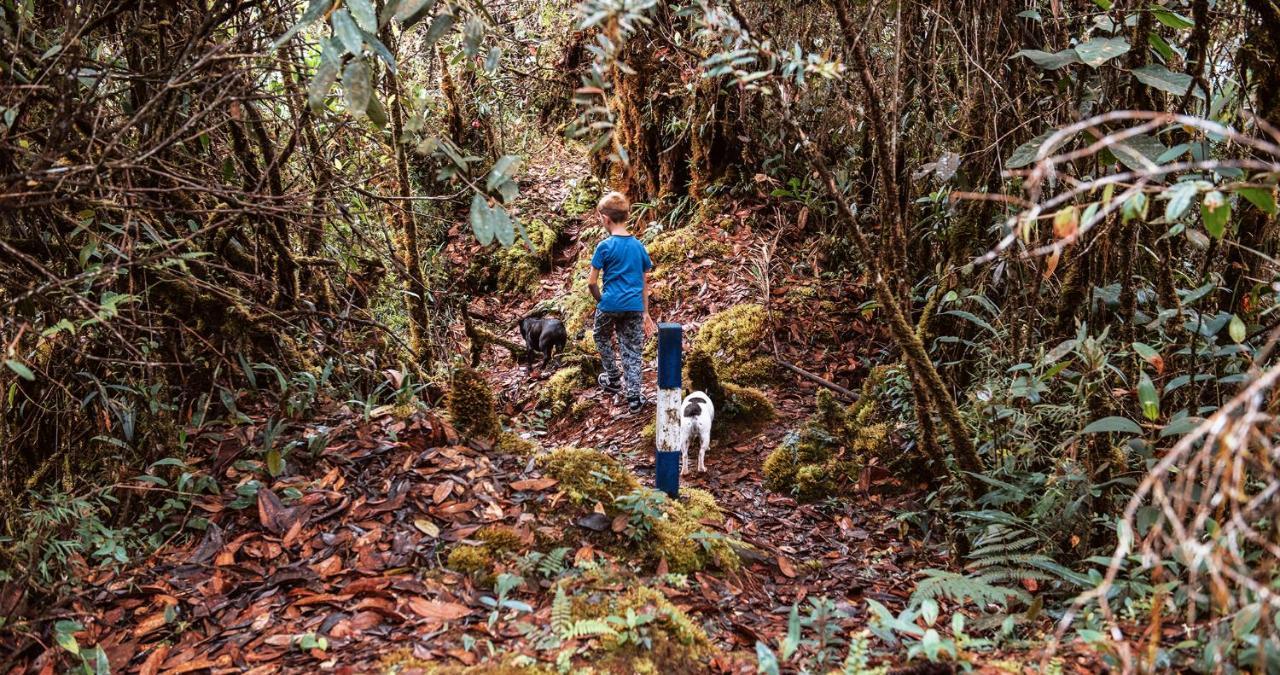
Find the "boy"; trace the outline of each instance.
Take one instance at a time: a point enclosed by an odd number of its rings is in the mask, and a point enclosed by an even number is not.
[[[597,207],[610,236],[599,244],[594,251],[588,283],[590,292],[597,302],[593,330],[594,338],[603,362],[603,371],[597,380],[604,391],[614,393],[622,391],[624,383],[629,410],[634,413],[642,409],[644,402],[641,392],[642,352],[645,338],[653,334],[657,327],[649,315],[649,272],[653,265],[644,246],[629,233],[627,225],[630,203],[620,192],[610,192],[601,199]],[[616,336],[623,366],[620,373],[615,354],[613,340]],[[603,275],[603,292],[599,282]]]

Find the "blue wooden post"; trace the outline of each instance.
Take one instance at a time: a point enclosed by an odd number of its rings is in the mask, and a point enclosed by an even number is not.
[[[679,449],[679,432],[680,426],[679,411],[682,398],[682,325],[675,323],[661,323],[658,330],[658,374],[655,477],[656,487],[672,498],[678,498],[681,461]]]

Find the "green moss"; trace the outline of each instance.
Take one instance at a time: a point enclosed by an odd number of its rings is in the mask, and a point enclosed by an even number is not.
[[[525,438],[513,432],[504,432],[499,436],[494,448],[496,452],[506,455],[520,457],[527,457],[536,455],[541,452],[541,447],[535,442]]]
[[[493,561],[492,555],[486,546],[464,545],[455,546],[448,555],[445,566],[456,572],[468,575],[486,573]]]
[[[694,226],[688,226],[659,234],[646,247],[655,266],[655,274],[659,271],[659,266],[664,266],[668,269],[675,269],[680,263],[710,257],[722,257],[728,255],[731,250],[728,244],[715,237],[711,231]]]
[[[759,353],[759,349],[766,338],[766,312],[762,305],[754,304],[742,304],[712,315],[699,330],[693,342],[693,350],[702,350],[715,359],[716,370],[722,380],[743,384],[766,382],[772,377],[775,368],[772,358]]]
[[[379,662],[378,670],[386,675],[517,675],[554,675],[555,670],[536,663],[530,663],[530,659],[516,654],[507,655],[498,660],[492,660],[472,666],[456,664],[442,664],[439,659],[425,660],[414,655],[412,649],[405,648],[382,656]]]
[[[691,573],[713,565],[726,570],[737,569],[740,565],[740,558],[725,539],[712,537],[694,537],[699,534],[710,534],[706,524],[718,525],[724,523],[724,516],[711,493],[695,488],[687,488],[681,491],[681,499],[664,501],[664,517],[653,523],[652,553],[655,558],[667,560],[670,571],[677,573]]]
[[[481,541],[488,552],[492,555],[517,551],[525,545],[523,539],[514,528],[504,525],[495,524],[483,527],[473,535],[474,539]]]
[[[606,619],[610,617],[626,617],[629,611],[637,616],[649,616],[654,619],[639,628],[650,639],[651,645],[647,650],[630,642],[623,643],[616,638],[606,637],[601,640],[602,648],[612,653],[592,661],[607,672],[669,672],[673,666],[688,666],[700,663],[715,653],[715,649],[705,631],[685,612],[671,602],[661,591],[645,586],[637,586],[620,595],[609,595],[594,602],[575,602],[574,619]]]
[[[454,427],[466,437],[496,438],[501,431],[501,426],[496,412],[493,394],[484,378],[472,368],[460,367],[454,370],[446,403]]]
[[[685,376],[692,389],[706,393],[711,399],[716,410],[714,425],[716,429],[747,433],[757,430],[776,418],[776,410],[765,394],[758,389],[736,385],[721,381],[714,359],[705,348],[695,348],[687,356],[685,366]]]
[[[582,368],[575,366],[570,366],[559,370],[546,381],[540,394],[540,401],[554,415],[560,415],[574,404],[576,393],[584,383]]]
[[[563,447],[541,457],[539,463],[543,470],[560,481],[560,487],[575,503],[589,503],[598,501],[607,504],[612,504],[616,496],[627,493],[639,486],[636,479],[620,461],[604,453],[591,449]]]
[[[528,222],[525,226],[529,239],[527,243],[521,238],[512,246],[498,249],[493,256],[497,269],[497,286],[500,291],[511,293],[518,293],[528,296],[536,295],[540,287],[540,279],[542,274],[550,269],[556,243],[560,236],[562,228],[549,225],[544,221],[535,219]]]
[[[869,423],[874,407],[867,396],[854,406],[845,407],[826,389],[818,393],[815,413],[766,458],[763,468],[765,486],[770,490],[795,495],[799,500],[810,501],[837,494],[843,486],[855,481],[868,457],[884,453],[888,447],[889,425],[882,423]]]

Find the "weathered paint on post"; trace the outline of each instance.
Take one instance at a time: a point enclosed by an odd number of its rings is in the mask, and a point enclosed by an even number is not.
[[[680,468],[679,435],[680,431],[679,411],[682,398],[682,325],[675,323],[661,323],[658,330],[658,385],[657,398],[655,482],[657,488],[672,498],[678,497]]]

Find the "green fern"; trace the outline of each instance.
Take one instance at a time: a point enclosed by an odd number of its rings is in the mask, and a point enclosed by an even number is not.
[[[605,620],[597,619],[581,619],[573,623],[573,624],[568,630],[564,639],[571,640],[586,637],[608,636],[617,635],[617,631],[612,628]]]
[[[572,616],[572,607],[562,585],[557,585],[556,592],[551,609],[551,627],[554,633],[563,639],[567,639],[574,626]]]
[[[558,576],[565,571],[566,565],[565,561],[570,549],[566,547],[559,547],[549,552],[538,561],[537,568],[538,572],[544,577],[550,579]]]
[[[995,585],[978,577],[943,570],[927,569],[922,571],[926,578],[920,581],[912,598],[913,604],[928,599],[947,598],[960,603],[970,602],[980,605],[995,603],[1005,607],[1011,598],[1029,600],[1029,595],[1022,590]]]

